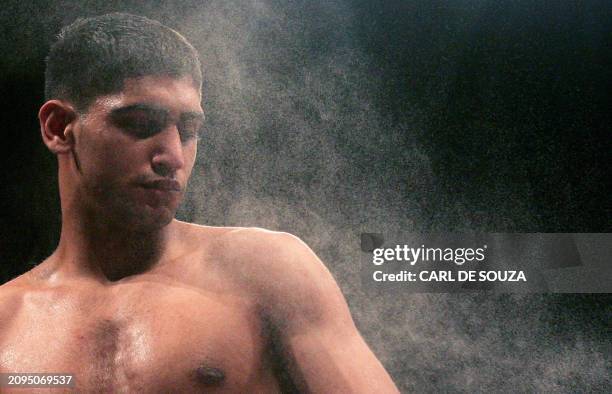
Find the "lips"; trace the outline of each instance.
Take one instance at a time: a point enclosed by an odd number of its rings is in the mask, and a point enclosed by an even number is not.
[[[167,179],[161,179],[157,180],[154,180],[142,183],[142,187],[146,189],[150,189],[171,192],[180,192],[182,189],[180,184],[178,181]]]

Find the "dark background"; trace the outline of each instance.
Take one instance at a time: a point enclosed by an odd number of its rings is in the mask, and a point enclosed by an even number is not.
[[[359,281],[359,232],[392,233],[402,231],[563,232],[610,232],[610,84],[612,6],[606,1],[274,1],[188,1],[183,2],[35,1],[4,2],[0,14],[2,145],[2,181],[0,185],[0,284],[23,272],[52,253],[61,227],[55,159],[41,143],[36,115],[43,100],[44,57],[58,29],[78,17],[123,10],[155,18],[182,32],[200,51],[205,74],[203,105],[208,117],[207,132],[199,146],[199,158],[180,218],[203,224],[256,226],[291,232],[303,238],[328,265],[345,294],[359,328],[403,391],[606,391],[609,387],[609,335],[610,295],[513,294],[367,295]]]

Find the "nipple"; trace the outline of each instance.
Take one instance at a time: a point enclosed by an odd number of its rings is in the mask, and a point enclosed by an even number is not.
[[[225,378],[224,372],[220,369],[212,367],[201,366],[196,369],[196,374],[198,381],[206,385],[213,385],[221,383]]]

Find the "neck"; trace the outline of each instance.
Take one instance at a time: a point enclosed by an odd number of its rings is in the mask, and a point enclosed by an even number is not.
[[[164,227],[144,230],[128,226],[124,223],[114,223],[104,218],[100,220],[101,215],[90,214],[72,215],[68,212],[62,212],[62,228],[59,245],[55,253],[58,268],[70,273],[93,278],[102,282],[115,281],[129,276],[146,272],[158,264],[167,250],[168,239],[171,229],[174,225],[174,221]]]

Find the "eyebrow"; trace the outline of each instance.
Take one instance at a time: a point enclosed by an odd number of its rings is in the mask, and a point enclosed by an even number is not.
[[[162,114],[165,116],[168,116],[169,110],[165,108],[149,104],[137,103],[112,109],[110,112],[111,116],[121,115],[127,113],[135,111],[142,111],[151,113]],[[192,111],[184,112],[180,114],[180,119],[195,119],[199,120],[204,121],[205,117],[204,112]]]

